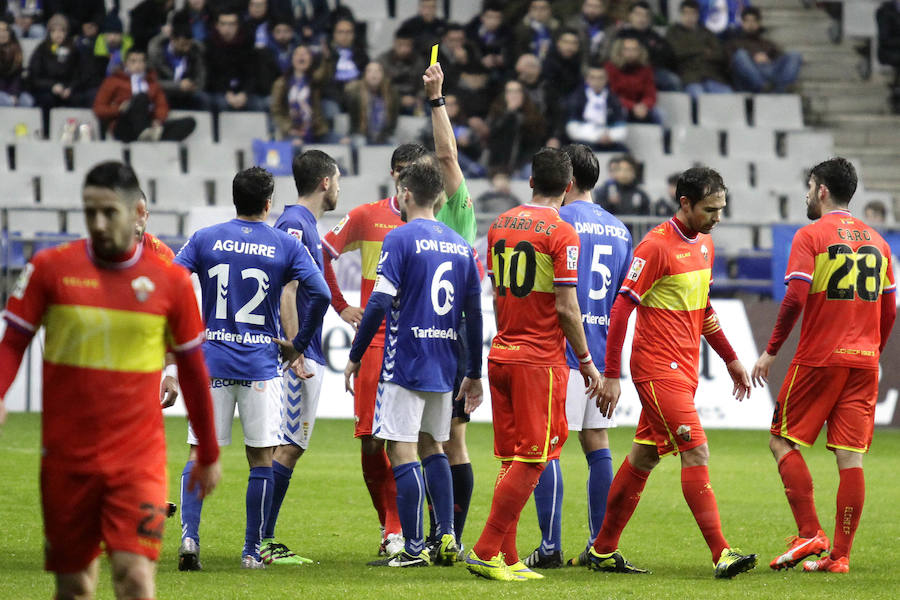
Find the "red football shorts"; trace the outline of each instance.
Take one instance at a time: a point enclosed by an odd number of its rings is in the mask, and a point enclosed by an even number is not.
[[[102,542],[107,552],[122,551],[143,555],[154,561],[158,560],[167,512],[166,497],[167,493],[166,470],[163,463],[154,467],[140,465],[115,473],[79,473],[57,468],[41,468],[41,485],[46,544],[45,551],[45,570],[61,573],[74,573],[84,570],[100,554]]]
[[[878,370],[843,367],[814,367],[792,364],[781,388],[776,404],[770,432],[776,435],[805,446],[812,446],[824,424],[828,422],[827,437],[827,448],[832,449],[841,449],[864,453],[868,451],[873,435],[875,409],[878,392]]]
[[[364,354],[361,360],[360,369],[354,380],[354,390],[355,438],[372,435],[377,390],[383,363],[383,347],[370,346]]]
[[[642,408],[634,439],[636,443],[656,446],[660,456],[686,451],[706,443],[707,439],[696,411],[694,400],[696,384],[676,379],[666,379],[635,382]]]
[[[562,447],[568,436],[568,429],[565,408],[569,366],[545,367],[488,361],[488,375],[491,397],[494,434],[494,453],[498,459],[540,463],[559,458]]]

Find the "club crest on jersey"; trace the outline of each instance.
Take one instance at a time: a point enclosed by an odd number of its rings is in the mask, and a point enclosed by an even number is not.
[[[577,269],[578,264],[579,246],[567,246],[567,269],[572,270]]]
[[[701,253],[703,257],[706,262],[709,262],[709,251],[706,245],[702,244],[700,248]]]
[[[244,234],[248,234],[251,233],[252,229],[249,227],[244,226],[240,228]]]
[[[144,302],[148,299],[150,295],[155,289],[155,285],[147,276],[140,276],[132,281],[131,285],[136,297],[139,302]]]
[[[690,426],[686,425],[680,425],[676,431],[677,435],[685,442],[691,442],[691,430]]]
[[[331,231],[332,233],[336,235],[340,233],[348,221],[349,219],[349,215],[345,215]]]
[[[302,237],[303,233],[302,229],[292,228],[288,228],[287,233],[291,235],[297,239],[302,241]]]
[[[645,260],[638,257],[635,257],[632,262],[627,278],[628,279],[633,281],[637,281],[646,263]]]

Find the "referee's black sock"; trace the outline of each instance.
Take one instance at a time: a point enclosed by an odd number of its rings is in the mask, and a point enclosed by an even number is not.
[[[454,507],[454,525],[457,543],[460,545],[474,486],[474,479],[471,463],[455,464],[450,467],[453,485]]]

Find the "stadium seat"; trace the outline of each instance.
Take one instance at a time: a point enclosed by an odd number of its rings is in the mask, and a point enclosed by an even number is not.
[[[393,187],[387,187],[386,183],[373,182],[372,178],[360,176],[342,177],[340,183],[341,191],[337,212],[345,214],[357,206],[382,199],[395,193]]]
[[[295,183],[292,176],[278,176],[274,178],[275,184],[273,199],[273,209],[283,210],[285,206],[291,205],[296,203],[298,195]],[[341,188],[343,189],[346,178],[341,178]]]
[[[303,151],[312,150],[319,150],[331,156],[338,164],[342,175],[351,175],[355,173],[351,146],[348,144],[309,144],[302,147]]]
[[[187,165],[189,174],[193,176],[232,174],[237,172],[237,151],[232,145],[207,142],[203,145],[198,144],[188,148]]]
[[[683,126],[691,125],[693,122],[690,95],[680,92],[659,92],[657,95],[657,107],[662,114],[664,127],[670,127],[678,125]]]
[[[201,228],[227,221],[235,217],[235,213],[233,205],[230,207],[220,206],[210,207],[191,207],[188,211],[184,218],[184,224],[183,231],[184,237],[188,237]]]
[[[510,185],[512,195],[518,200],[520,204],[526,204],[530,202],[533,195],[533,191],[528,180],[523,180],[513,179]],[[601,165],[601,172],[603,171],[603,167]]]
[[[7,208],[7,227],[9,232],[17,232],[21,235],[27,237],[32,237],[38,232],[49,232],[54,233],[60,231],[59,214],[57,211],[38,208],[36,207]]]
[[[52,233],[48,232],[36,232],[35,239],[32,248],[32,256],[41,250],[54,247],[70,241],[76,240],[81,236],[59,232]]]
[[[422,131],[427,127],[430,136],[430,119],[426,117],[399,115],[395,134],[397,145],[412,142],[420,142]]]
[[[150,198],[151,206],[161,209],[184,210],[191,206],[203,206],[208,205],[206,183],[202,178],[191,175],[160,175],[151,176],[147,194]]]
[[[84,172],[76,173],[48,173],[40,176],[40,205],[45,206],[67,208],[79,208],[82,204],[82,186],[84,178]]]
[[[453,0],[450,4],[450,14],[448,20],[454,22],[459,23],[464,25],[471,21],[476,15],[480,13],[482,4],[482,0]]]
[[[482,195],[492,190],[490,179],[481,178],[474,178],[472,179],[466,179],[466,185],[473,203]],[[474,205],[476,212],[478,211],[478,206]]]
[[[66,225],[65,229],[66,233],[81,237],[86,237],[88,234],[83,209],[70,209],[65,211],[64,215]]]
[[[357,22],[375,19],[383,19],[388,17],[388,11],[387,0],[342,0],[341,5],[349,7],[352,11]],[[414,12],[407,16],[414,16]]]
[[[815,131],[808,130],[787,132],[785,139],[785,153],[788,159],[809,161],[810,166],[833,156],[834,148],[834,142],[832,133],[823,131]]]
[[[720,156],[720,136],[717,130],[702,127],[684,126],[676,126],[671,129],[670,148],[672,155],[687,158],[694,161],[701,161]]]
[[[809,222],[807,215],[807,207],[804,194],[799,191],[797,193],[791,194],[783,193],[786,199],[784,206],[785,216],[785,220],[790,223],[805,224]]]
[[[357,149],[357,175],[364,176],[379,181],[390,178],[390,163],[394,148],[390,146],[362,146]]]
[[[333,120],[332,133],[338,136],[348,136],[350,132],[350,118],[349,114],[345,112],[337,113]]]
[[[719,129],[747,127],[746,106],[746,98],[741,94],[700,94],[697,101],[699,126]]]
[[[129,146],[130,163],[140,179],[160,175],[181,175],[180,147],[176,142],[136,142]]]
[[[776,154],[775,136],[773,130],[757,128],[729,128],[726,133],[726,154],[729,158],[760,159],[766,159],[775,158]]]
[[[214,141],[212,114],[208,111],[170,110],[168,119],[191,117],[195,119],[196,126],[193,132],[182,143],[189,147],[203,148]]]
[[[746,188],[750,186],[750,162],[745,159],[736,159],[712,158],[704,162],[706,165],[718,171],[723,178],[726,187],[731,188],[732,186]]]
[[[232,189],[234,176],[232,173],[211,178],[212,188],[212,205],[218,207],[228,207],[232,210],[234,209]]]
[[[157,235],[169,238],[177,237],[181,237],[181,225],[182,219],[180,215],[174,212],[156,210],[158,211],[152,211],[148,223],[148,229]],[[180,209],[185,208],[182,205]]]
[[[371,19],[367,21],[367,33],[368,51],[371,58],[375,59],[382,53],[391,49],[393,44],[394,34],[400,23],[400,19],[395,19],[385,18]]]
[[[758,94],[753,97],[753,123],[755,127],[777,130],[797,130],[804,128],[801,99],[799,95],[781,94]]]
[[[6,107],[0,107],[0,140],[7,140],[12,141],[20,138],[16,131],[16,127],[21,124],[25,126],[25,137],[29,139],[42,139],[43,135],[43,130],[41,112],[40,108]]]
[[[36,199],[36,190],[37,176],[29,173],[16,172],[3,175],[2,206],[14,206],[31,205],[35,203]]]
[[[268,115],[264,112],[223,112],[219,114],[218,133],[218,138],[221,143],[241,144],[249,147],[250,141],[254,139],[269,139],[268,130]]]
[[[753,249],[753,234],[752,225],[732,224],[724,222],[718,225],[714,236],[716,251],[715,262],[727,262],[726,258],[737,253],[739,250]]]
[[[770,223],[778,221],[780,217],[779,198],[770,192],[751,188],[747,186],[729,186],[728,194],[728,220],[745,223]]]
[[[86,108],[58,107],[50,110],[49,117],[49,130],[47,134],[48,139],[57,141],[61,140],[66,124],[69,119],[74,119],[78,125],[83,124],[88,124],[92,130],[93,140],[99,140],[104,136],[98,119],[91,109]]]
[[[66,171],[65,148],[61,143],[54,141],[27,141],[21,140],[15,143],[15,171],[29,173],[61,173]]]
[[[780,159],[754,161],[755,181],[755,188],[762,190],[791,190],[798,194],[803,194],[806,187],[805,166],[797,162]]]
[[[692,166],[692,161],[688,158],[684,156],[659,156],[643,162],[642,181],[649,186],[654,186],[665,185],[668,177],[674,174],[679,174],[686,169]],[[605,165],[601,165],[601,174],[605,169]],[[605,176],[601,175],[601,179]]]
[[[629,124],[627,127],[627,133],[625,143],[628,147],[632,155],[644,159],[651,157],[662,155],[664,151],[663,128],[654,124]]]
[[[82,142],[80,141],[72,145],[73,159],[73,167],[75,171],[87,172],[89,168],[101,162],[111,160],[124,161],[124,145],[117,141],[93,142]]]
[[[405,20],[416,15],[418,11],[419,0],[394,0],[395,4],[395,17],[401,20]],[[437,2],[437,12],[439,17],[444,18],[444,3],[440,1]],[[377,2],[382,0],[371,0]]]

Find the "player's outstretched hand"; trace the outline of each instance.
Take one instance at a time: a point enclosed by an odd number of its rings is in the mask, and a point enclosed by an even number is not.
[[[752,370],[751,377],[754,387],[761,387],[768,382],[769,370],[776,356],[768,354],[765,350],[759,357]]]
[[[362,318],[364,311],[361,307],[349,306],[340,312],[340,318],[352,326],[356,330],[357,330]]]
[[[436,63],[427,68],[423,76],[423,80],[425,87],[426,95],[428,99],[436,99],[442,97],[442,85],[444,77],[440,63]]]
[[[727,364],[727,369],[734,383],[733,396],[739,401],[750,397],[751,387],[750,378],[742,364],[739,360],[734,360]]]
[[[345,390],[354,396],[354,392],[352,380],[354,375],[358,374],[360,367],[360,363],[358,362],[349,361],[344,371],[345,383]]]
[[[481,379],[472,379],[465,377],[461,383],[459,393],[456,399],[457,401],[465,399],[465,409],[466,414],[470,414],[481,405],[483,398],[483,387]]]
[[[294,348],[292,341],[276,338],[272,342],[280,347],[282,358],[291,365],[296,360],[299,356],[303,356]]]
[[[587,363],[580,363],[579,370],[584,380],[587,397],[590,399],[597,397],[603,384],[603,378],[592,361]]]
[[[177,378],[170,376],[166,376],[162,383],[160,393],[160,404],[162,409],[168,408],[173,406],[178,396]]]
[[[192,492],[196,491],[197,495],[202,499],[212,492],[219,482],[222,476],[222,468],[220,463],[217,459],[215,462],[209,465],[202,465],[196,462],[192,470],[188,484],[188,490]]]
[[[303,354],[299,354],[290,364],[290,368],[298,378],[305,380],[310,379],[314,377],[314,373],[306,370],[305,363],[305,358]]]
[[[617,405],[621,391],[619,378],[604,378],[602,387],[596,401],[597,406],[604,417],[611,418]]]

